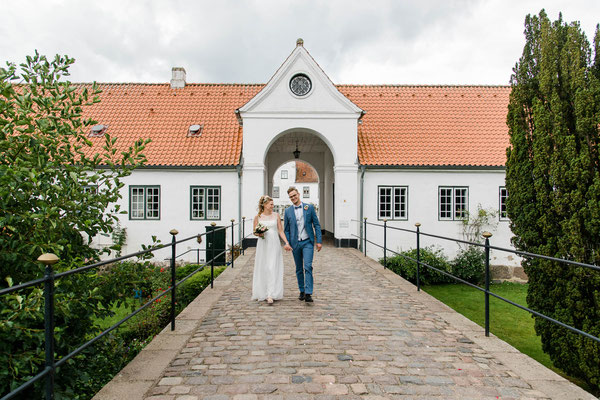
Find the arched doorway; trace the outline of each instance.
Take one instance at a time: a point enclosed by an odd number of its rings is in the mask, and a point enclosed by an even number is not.
[[[335,232],[334,223],[334,197],[333,193],[334,183],[334,157],[327,144],[321,139],[317,133],[304,129],[294,129],[282,133],[275,138],[267,148],[264,161],[265,169],[265,193],[273,193],[273,186],[275,172],[283,165],[291,161],[300,161],[307,164],[314,169],[318,178],[318,213],[322,229],[325,235],[333,237]],[[280,188],[280,199],[287,199],[287,191]],[[305,195],[303,186],[297,185],[301,196]]]

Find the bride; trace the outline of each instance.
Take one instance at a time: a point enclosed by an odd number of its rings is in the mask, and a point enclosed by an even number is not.
[[[278,300],[283,298],[283,257],[281,248],[280,237],[286,245],[288,243],[284,233],[282,224],[279,215],[273,212],[274,204],[273,199],[266,195],[261,197],[259,201],[258,214],[254,219],[253,230],[254,228],[254,235],[259,237],[256,251],[253,277],[252,300],[256,300],[261,301],[266,299],[268,304],[272,304],[274,300]],[[257,227],[260,224],[268,229],[262,233],[257,232]]]

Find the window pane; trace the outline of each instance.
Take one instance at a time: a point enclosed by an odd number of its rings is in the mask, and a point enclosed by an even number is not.
[[[507,189],[504,187],[500,187],[500,208],[499,212],[500,214],[500,219],[508,219],[507,212],[506,204],[508,195]]]
[[[151,219],[159,219],[159,187],[150,187],[146,189],[146,218]]]
[[[466,217],[467,205],[467,188],[455,188],[455,218],[458,219]]]
[[[288,171],[286,170],[281,170],[281,179],[287,179],[288,177]]]
[[[392,189],[389,187],[379,187],[379,218],[382,219],[387,218],[391,218],[391,193]]]
[[[394,190],[394,219],[402,219],[406,218],[406,206],[407,198],[406,200],[407,187],[395,187]]]
[[[439,219],[452,219],[452,188],[439,188]]]
[[[303,186],[303,197],[305,198],[309,198],[310,196],[310,187],[305,186],[304,188]]]
[[[192,213],[192,219],[205,219],[205,207],[204,203],[205,193],[205,189],[200,187],[192,187],[192,197],[191,201]]]
[[[279,198],[279,186],[274,186],[272,192],[273,198]]]
[[[219,219],[220,201],[220,188],[207,188],[207,212],[206,210],[207,219]]]
[[[144,188],[136,187],[131,187],[130,197],[131,207],[130,211],[132,219],[144,219]]]

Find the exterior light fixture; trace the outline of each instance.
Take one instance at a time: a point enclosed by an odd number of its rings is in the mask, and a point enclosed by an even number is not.
[[[298,148],[298,143],[296,140],[296,150],[292,153],[294,154],[294,158],[297,159],[299,158],[300,152]]]

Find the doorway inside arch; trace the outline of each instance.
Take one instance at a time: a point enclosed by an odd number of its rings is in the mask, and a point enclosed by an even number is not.
[[[285,133],[278,137],[270,146],[265,158],[265,191],[274,199],[275,209],[283,216],[285,209],[291,205],[287,191],[289,187],[293,186],[297,188],[303,202],[315,206],[324,237],[333,239],[334,235],[333,202],[333,187],[334,175],[333,168],[334,162],[332,153],[326,143],[318,135],[306,130],[293,130]]]

